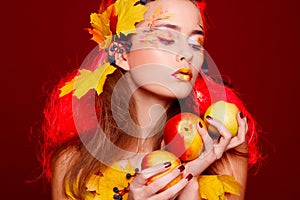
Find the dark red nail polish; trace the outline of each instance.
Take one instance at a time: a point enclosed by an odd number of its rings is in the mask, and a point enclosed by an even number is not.
[[[185,168],[185,167],[186,166],[182,165],[178,167],[178,169],[181,173]]]
[[[193,177],[193,175],[192,174],[188,174],[185,179],[187,180],[185,181],[190,181]]]
[[[244,118],[244,116],[242,112],[239,113],[240,117],[240,118]]]
[[[212,117],[208,115],[207,117],[206,115],[206,119],[210,120],[214,119]]]
[[[171,162],[165,162],[164,165],[165,168],[169,168],[171,166]]]
[[[200,129],[201,128],[203,128],[203,126],[201,122],[199,122]]]

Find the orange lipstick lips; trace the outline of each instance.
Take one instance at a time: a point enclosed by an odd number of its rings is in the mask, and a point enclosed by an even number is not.
[[[172,76],[179,80],[184,81],[190,81],[192,78],[192,73],[191,69],[187,68],[180,68],[180,69],[176,71],[176,72],[172,74]]]

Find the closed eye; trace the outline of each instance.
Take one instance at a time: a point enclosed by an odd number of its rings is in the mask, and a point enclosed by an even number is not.
[[[170,45],[175,43],[174,37],[172,33],[172,30],[169,30],[169,28],[161,27],[154,27],[153,30],[155,30],[156,34],[156,36],[159,41],[160,42],[165,45]]]
[[[203,36],[201,35],[193,35],[189,37],[188,40],[189,45],[195,50],[200,51],[204,50],[203,49]]]
[[[195,50],[202,51],[203,50],[203,46],[201,45],[196,45],[190,44],[191,47]]]
[[[166,38],[159,36],[157,36],[158,40],[163,44],[166,45],[170,45],[174,43],[176,41],[174,39]]]

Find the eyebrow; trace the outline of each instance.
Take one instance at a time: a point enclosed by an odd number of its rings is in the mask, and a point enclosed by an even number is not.
[[[161,24],[153,26],[156,27],[163,27],[172,29],[178,31],[182,30],[181,29],[179,26],[171,24]],[[202,30],[193,30],[191,33],[191,35],[196,34],[204,35]],[[202,28],[201,24],[200,27],[201,28]]]
[[[169,28],[175,30],[180,31],[181,29],[179,26],[171,24],[158,24],[160,25],[155,25],[155,27],[162,27]]]

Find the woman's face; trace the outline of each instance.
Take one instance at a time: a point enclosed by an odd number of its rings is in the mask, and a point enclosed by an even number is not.
[[[132,45],[131,50],[127,57],[129,68],[129,72],[135,85],[154,94],[169,98],[184,98],[189,94],[195,81],[196,77],[203,62],[203,29],[201,16],[197,7],[189,0],[157,0],[147,4],[148,10],[145,15],[145,20],[136,26],[138,33],[132,36]]]

